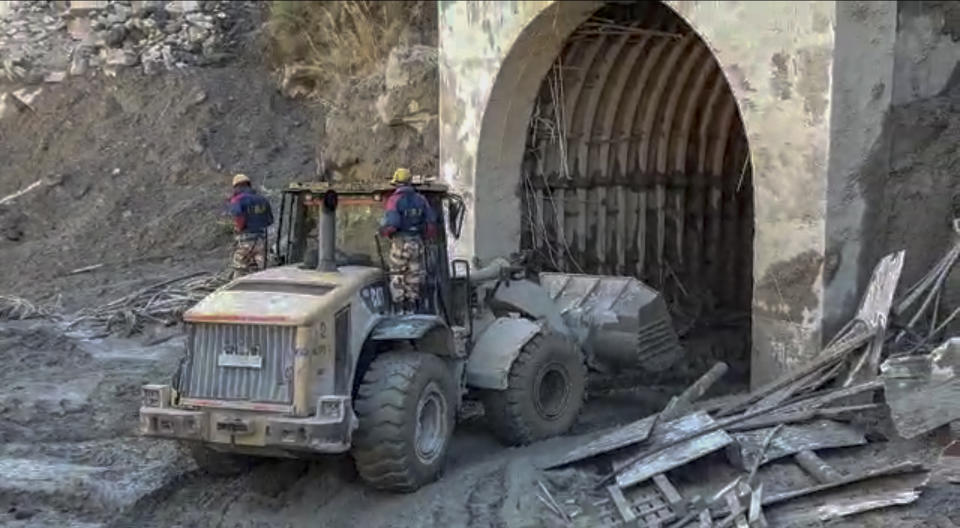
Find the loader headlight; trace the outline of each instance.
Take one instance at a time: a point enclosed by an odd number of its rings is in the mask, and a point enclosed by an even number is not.
[[[330,421],[339,421],[343,419],[344,399],[340,397],[323,397],[318,399],[317,408],[317,417]]]
[[[147,407],[165,408],[170,406],[171,396],[171,387],[167,385],[146,385],[142,387],[142,406]]]

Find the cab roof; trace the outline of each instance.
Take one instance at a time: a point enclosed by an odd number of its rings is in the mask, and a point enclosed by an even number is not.
[[[340,182],[336,183],[322,182],[300,182],[291,184],[283,192],[294,194],[304,193],[317,194],[323,194],[329,191],[334,191],[338,194],[347,195],[359,195],[380,194],[393,192],[396,187],[388,182]],[[434,181],[426,181],[412,184],[420,193],[449,193],[448,185]]]

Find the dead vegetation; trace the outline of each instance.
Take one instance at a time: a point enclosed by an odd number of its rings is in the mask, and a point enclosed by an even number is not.
[[[141,331],[149,324],[158,324],[166,326],[177,324],[185,311],[228,281],[224,274],[211,274],[200,272],[180,276],[153,284],[132,293],[98,306],[86,308],[68,315],[59,305],[39,305],[22,298],[11,296],[0,296],[0,321],[44,318],[64,322],[70,327],[81,326],[104,335],[120,334],[128,337]]]
[[[281,70],[283,86],[289,95],[317,95],[341,84],[347,79],[371,74],[385,61],[390,49],[398,43],[404,31],[421,13],[424,8],[423,2],[380,2],[360,0],[310,2],[288,1],[273,1],[270,7],[270,17],[267,26],[267,44],[269,59]]]

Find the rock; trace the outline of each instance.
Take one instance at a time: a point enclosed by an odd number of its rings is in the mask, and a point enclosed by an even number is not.
[[[111,50],[104,50],[106,53],[105,61],[107,65],[114,66],[125,66],[127,67],[137,65],[139,61],[137,54],[129,50],[123,49],[113,49]]]
[[[180,0],[168,2],[165,6],[165,10],[169,13],[177,15],[198,11],[199,9],[199,1]]]
[[[74,51],[70,66],[68,71],[71,76],[82,76],[86,74],[88,67],[88,60],[85,54],[80,52],[79,47]]]
[[[118,3],[111,4],[113,10],[113,14],[124,22],[131,17],[134,13],[134,8]]]
[[[105,0],[72,0],[66,15],[76,18],[89,16],[99,10],[106,8],[109,3]]]
[[[392,49],[388,58],[385,74],[385,92],[377,99],[376,108],[383,124],[390,125],[408,125],[422,132],[428,123],[437,117],[437,53],[435,47],[415,45],[413,46],[398,46]]]
[[[49,83],[59,83],[66,79],[67,73],[66,71],[54,71],[48,73],[44,79],[44,82]]]
[[[108,46],[116,48],[121,46],[126,38],[127,34],[127,31],[125,27],[121,25],[115,25],[109,30],[104,38],[105,42]]]
[[[175,20],[170,20],[165,23],[163,30],[165,34],[174,35],[178,33],[182,27],[181,23]]]
[[[14,519],[19,520],[24,520],[29,519],[35,516],[38,510],[28,508],[26,509],[17,509],[14,513]]]
[[[103,41],[112,48],[118,48],[123,45],[123,41],[127,38],[127,28],[120,26],[113,26],[103,38]]]
[[[188,40],[193,44],[202,44],[210,35],[209,30],[199,27],[192,26],[188,28]]]

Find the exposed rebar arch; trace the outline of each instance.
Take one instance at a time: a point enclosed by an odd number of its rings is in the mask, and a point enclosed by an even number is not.
[[[723,71],[707,44],[685,21],[663,3],[649,2],[607,6],[594,13],[572,34],[540,90],[536,122],[549,115],[562,130],[557,134],[530,134],[538,140],[528,146],[537,158],[533,174],[525,177],[524,203],[537,224],[529,229],[539,236],[535,249],[549,252],[544,261],[564,270],[611,274],[632,274],[663,290],[667,298],[677,303],[698,295],[699,310],[749,310],[749,296],[738,293],[741,288],[751,289],[753,210],[748,146],[736,102]]]

